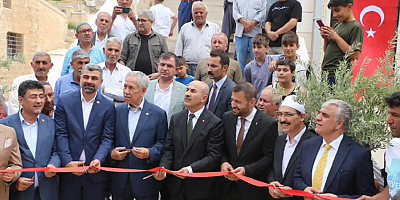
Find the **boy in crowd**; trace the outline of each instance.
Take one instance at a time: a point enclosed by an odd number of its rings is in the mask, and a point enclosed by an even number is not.
[[[272,83],[271,80],[271,76],[272,72],[268,70],[269,63],[272,61],[272,57],[266,55],[269,49],[269,40],[268,35],[263,33],[259,33],[253,37],[252,42],[252,46],[255,59],[246,65],[245,70],[245,81],[251,83],[256,87],[257,93],[257,99],[258,99],[263,89]]]
[[[176,56],[176,69],[177,77],[175,80],[185,85],[187,85],[194,80],[194,77],[187,74],[187,70],[188,66],[186,63],[185,58],[184,58],[181,56]]]
[[[178,19],[176,15],[167,7],[163,5],[164,0],[156,0],[154,1],[155,5],[151,6],[150,9],[155,17],[154,23],[152,28],[154,29],[152,30],[166,37],[170,37],[173,36],[173,30],[175,27],[177,23]],[[172,22],[171,24],[171,20],[172,18]]]
[[[345,54],[350,50],[350,52],[353,51],[349,56],[348,61],[355,60],[359,58],[362,49],[363,37],[363,29],[361,25],[355,18],[353,12],[353,0],[329,0],[328,6],[333,12],[333,17],[338,19],[339,23],[335,24],[333,28],[329,26],[321,26],[320,31],[321,36],[324,40],[323,49],[325,53],[321,68],[322,68],[322,72],[327,72],[329,84],[336,84],[335,71],[338,67],[340,61],[344,59]],[[350,63],[348,68],[350,71]]]

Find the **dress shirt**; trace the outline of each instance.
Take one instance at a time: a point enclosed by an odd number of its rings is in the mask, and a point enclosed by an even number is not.
[[[57,80],[55,84],[54,91],[54,102],[56,106],[57,104],[57,102],[60,95],[66,92],[71,91],[75,91],[81,89],[80,84],[75,81],[73,77],[73,73],[62,76],[57,79]]]
[[[102,87],[105,87],[104,92],[104,96],[112,101],[115,99],[119,101],[125,101],[124,99],[123,90],[126,76],[128,72],[131,72],[131,69],[119,63],[117,63],[115,68],[112,73],[107,67],[106,68],[105,62],[97,64],[102,68],[103,72],[103,80]]]
[[[343,138],[343,133],[342,135],[330,143],[328,143],[332,146],[328,151],[328,155],[327,160],[322,179],[321,189],[323,192],[325,185],[326,181],[328,176],[334,160],[338,150],[341,142]],[[314,178],[315,172],[319,161],[323,154],[325,149],[325,146],[327,143],[324,138],[322,144],[323,145],[321,145],[313,165],[312,172],[312,181]]]
[[[70,74],[73,72],[73,68],[71,67],[70,63],[72,60],[72,54],[77,50],[82,48],[80,47],[82,46],[78,45],[74,47],[70,49],[69,49],[65,55],[61,73],[61,76],[68,74]],[[90,57],[90,63],[94,63],[97,64],[103,62],[105,62],[105,56],[102,50],[93,45],[92,46],[88,53]]]
[[[220,29],[217,24],[207,21],[201,30],[199,30],[193,21],[187,23],[183,25],[178,35],[176,44],[175,53],[178,56],[183,56],[186,60],[187,64],[198,64],[200,60],[204,59],[209,57],[209,54],[211,50],[211,39],[214,34],[220,32]]]
[[[38,80],[33,72],[32,74],[29,74],[17,77],[13,82],[12,86],[13,90],[10,91],[9,96],[8,112],[8,116],[12,115],[18,112],[19,112],[20,108],[21,108],[18,100],[18,88],[20,84],[24,81],[29,80],[33,80],[38,81]],[[47,82],[54,88],[56,80],[54,77],[50,76],[48,76]]]
[[[171,99],[173,87],[173,82],[170,84],[168,88],[163,91],[160,87],[158,81],[160,80],[158,80],[156,84],[156,87],[154,95],[154,104],[158,106],[164,110],[167,114],[168,115],[170,108]]]
[[[106,47],[106,42],[109,36],[108,33],[106,34],[105,38],[101,41],[98,36],[98,34],[97,36],[98,32],[94,33],[97,34],[93,37],[95,37],[95,43],[94,45],[101,50]]]
[[[37,144],[38,132],[38,126],[39,114],[37,117],[34,123],[32,124],[31,124],[26,121],[25,120],[21,113],[22,112],[19,112],[19,116],[20,118],[23,131],[25,140],[34,158],[35,158]],[[37,176],[37,172],[35,172],[34,185],[35,188],[39,186],[39,180]]]
[[[292,140],[292,143],[291,143],[289,138],[289,134],[287,134],[285,147],[284,150],[282,162],[282,177],[284,177],[285,171],[290,160],[300,140],[306,129],[307,128],[303,128],[300,132],[300,133],[295,136]]]
[[[97,95],[97,92],[93,99],[89,100],[91,101],[86,101],[83,95],[82,90],[81,91],[81,95],[82,109],[84,125],[84,129],[86,130],[86,129],[90,115],[93,105],[94,102]],[[80,157],[80,161],[86,161],[86,158],[84,148]]]
[[[257,33],[262,33],[261,22],[265,21],[266,15],[267,1],[265,0],[251,0],[247,1],[241,0],[234,0],[233,3],[233,17],[236,22],[236,27],[235,34],[237,37],[241,37],[245,35],[249,37],[254,37]],[[244,32],[244,25],[238,21],[242,18],[243,18],[247,20],[254,20],[258,22],[260,22],[255,26],[248,32]]]
[[[247,120],[245,120],[243,140],[243,144],[245,141],[245,139],[248,131],[251,125],[252,121],[253,120],[255,115],[257,111],[257,110],[254,106],[253,109],[250,115],[245,118]],[[237,118],[236,129],[236,143],[237,145],[237,141],[239,133],[241,126],[241,117],[239,117]]]
[[[128,126],[130,142],[132,142],[133,137],[135,133],[135,132],[138,122],[141,112],[142,111],[144,102],[143,99],[142,100],[139,106],[135,109],[133,109],[128,103],[128,111],[129,109],[128,116]]]
[[[191,111],[189,109],[187,120],[188,123],[190,114],[194,114],[195,115],[192,119],[193,129],[195,128],[197,121],[198,120],[200,116],[203,112],[205,108],[204,105],[201,109],[193,113],[189,112]],[[189,173],[193,173],[193,171],[191,166],[187,166],[186,168],[188,169]]]
[[[272,57],[271,57],[267,55],[264,61],[261,65],[257,63],[255,59],[248,63],[245,68],[245,78],[244,80],[254,85],[257,91],[257,100],[261,94],[262,90],[267,87],[271,77],[272,72],[271,71],[270,72],[268,67],[270,62],[272,61]]]
[[[127,17],[128,18],[125,18],[121,15],[117,15],[113,23],[113,25],[111,28],[110,34],[116,37],[122,41],[124,41],[125,38],[127,34],[131,33],[136,31],[136,28],[132,21]]]
[[[212,83],[212,87],[215,83],[217,87],[216,95],[214,100],[215,102],[217,98],[219,93],[220,89],[224,83],[227,77],[227,75],[225,75],[225,77],[220,80],[216,82],[213,81]],[[210,102],[211,104],[211,97],[214,91],[214,89],[215,88],[211,87],[210,93],[207,105],[206,106],[207,110],[209,107]],[[216,104],[215,107],[217,106]]]

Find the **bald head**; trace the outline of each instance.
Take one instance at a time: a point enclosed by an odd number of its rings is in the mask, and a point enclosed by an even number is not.
[[[199,110],[206,104],[208,97],[209,92],[209,88],[207,84],[203,82],[199,81],[192,81],[188,86],[185,95],[185,101],[184,103],[187,108],[193,113]]]

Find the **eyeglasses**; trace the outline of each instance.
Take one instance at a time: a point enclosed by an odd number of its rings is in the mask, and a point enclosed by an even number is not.
[[[148,19],[137,19],[137,22],[141,22],[144,23],[148,21],[152,21]]]
[[[285,117],[285,118],[294,116],[296,113],[282,113],[278,111],[277,113],[278,117]]]
[[[94,31],[91,29],[85,29],[87,30],[82,30],[77,33],[83,34],[81,33],[87,33],[85,32],[90,33],[92,33]]]

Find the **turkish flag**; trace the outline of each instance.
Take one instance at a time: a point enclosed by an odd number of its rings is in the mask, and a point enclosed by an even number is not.
[[[363,62],[365,57],[367,57],[371,60],[369,64],[365,70],[365,76],[369,76],[375,73],[376,69],[380,64],[378,59],[384,57],[385,50],[387,50],[389,46],[389,41],[394,37],[397,25],[398,2],[395,0],[354,0],[354,5],[353,10],[355,18],[360,22],[363,27],[364,31],[364,39],[362,51],[361,55],[352,73],[355,75],[360,71],[360,67]]]

